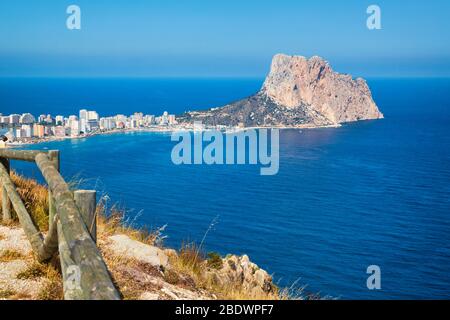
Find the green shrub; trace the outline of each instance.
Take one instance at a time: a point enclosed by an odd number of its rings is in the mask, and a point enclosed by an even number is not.
[[[208,267],[215,269],[221,269],[223,265],[223,262],[221,257],[218,253],[214,252],[211,252],[207,254],[208,260],[207,258],[207,263]]]

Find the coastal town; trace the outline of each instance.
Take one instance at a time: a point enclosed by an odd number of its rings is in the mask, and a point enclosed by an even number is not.
[[[118,114],[114,116],[106,117],[100,117],[97,111],[82,109],[78,115],[71,115],[67,117],[60,115],[53,116],[49,114],[43,114],[36,117],[29,113],[4,115],[0,113],[0,147],[35,143],[72,138],[76,138],[85,137],[98,134],[125,131],[143,130],[160,131],[169,131],[178,129],[182,129],[183,126],[178,124],[175,115],[164,112],[161,116],[149,115],[145,115],[139,111],[129,116]]]

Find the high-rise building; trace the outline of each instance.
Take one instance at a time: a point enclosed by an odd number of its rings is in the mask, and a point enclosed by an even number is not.
[[[86,127],[87,127],[87,131],[89,132],[94,131],[99,129],[99,124],[98,120],[88,120]]]
[[[89,111],[85,109],[83,109],[79,112],[80,130],[83,133],[87,133],[91,131],[95,130],[99,128],[99,116],[97,112],[95,111]]]
[[[55,131],[54,127],[52,126],[44,126],[44,135],[45,135],[49,136],[54,135]]]
[[[20,118],[21,116],[17,114],[11,114],[9,117],[9,123],[12,124],[19,124],[20,120]]]
[[[83,118],[82,120],[80,117],[80,132],[84,134],[85,133],[87,133],[87,120]]]
[[[116,122],[114,118],[108,117],[106,118],[100,118],[100,123],[99,121],[100,129],[103,130],[111,130],[115,128],[116,126]]]
[[[148,125],[153,125],[155,121],[155,116],[153,115],[146,115],[145,118],[145,123]]]
[[[32,125],[30,124],[23,124],[21,127],[21,131],[23,139],[24,138],[31,138],[33,133],[32,129]]]
[[[124,129],[126,127],[126,123],[122,121],[116,121],[116,128],[120,129]]]
[[[116,123],[116,127],[121,128],[123,128],[125,125],[127,121],[127,117],[125,115],[119,114],[120,115],[116,115],[115,119]],[[120,126],[119,124],[120,122]]]
[[[143,119],[143,113],[139,112],[135,112],[132,116],[133,119],[138,120],[138,121]]]
[[[55,124],[58,125],[63,125],[64,123],[64,117],[61,115],[57,115],[55,118]]]
[[[160,118],[160,120],[159,124],[162,125],[167,125],[169,121],[168,119],[168,115],[169,116],[167,111],[166,110]]]
[[[70,135],[73,137],[79,136],[80,134],[80,122],[77,120],[69,120],[70,126]]]
[[[19,121],[22,124],[33,124],[35,121],[35,119],[33,115],[29,113],[25,113],[21,115]]]
[[[33,126],[33,135],[34,137],[43,138],[45,135],[45,127],[43,125],[35,123]]]
[[[55,130],[54,134],[55,136],[60,138],[65,137],[66,133],[65,135],[65,127],[63,126],[56,126],[54,130]]]
[[[72,124],[73,122],[77,122],[78,129],[79,131],[79,122],[77,116],[73,115],[70,115],[67,119],[67,121],[65,121],[65,127],[70,129],[71,127],[72,129]]]
[[[88,115],[86,116],[88,116],[87,120],[90,121],[97,121],[99,120],[99,116],[97,112],[95,111],[88,111]]]
[[[53,124],[53,119],[51,115],[49,113],[45,118],[44,122],[48,124]]]
[[[46,115],[42,115],[44,114],[40,115],[39,114],[38,121],[40,123],[44,123],[46,118]]]
[[[173,125],[177,123],[175,116],[176,115],[168,115],[168,123],[171,125]]]
[[[79,119],[81,120],[83,119],[87,121],[88,119],[88,111],[85,109],[83,109],[79,111]]]

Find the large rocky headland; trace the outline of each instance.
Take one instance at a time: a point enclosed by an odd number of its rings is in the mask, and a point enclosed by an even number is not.
[[[203,111],[190,111],[181,116],[179,120],[186,122],[201,121],[204,125],[217,126],[276,127],[310,127],[335,126],[348,122],[372,119],[380,119],[384,116],[379,110],[372,97],[371,92],[365,80],[361,78],[353,79],[351,75],[338,73],[333,70],[328,62],[317,56],[308,59],[302,56],[290,56],[283,54],[278,54],[273,57],[270,71],[260,91],[249,97],[224,106]]]

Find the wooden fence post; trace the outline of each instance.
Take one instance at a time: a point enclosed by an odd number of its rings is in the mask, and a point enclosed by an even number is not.
[[[3,222],[7,222],[11,221],[12,218],[11,213],[11,206],[8,194],[6,189],[2,183],[2,206]],[[10,163],[9,159],[5,158],[0,158],[0,163],[2,163],[7,170],[8,174],[10,173]]]
[[[49,213],[49,231],[51,227],[52,229],[52,225],[54,221],[54,218],[56,214],[56,208],[55,204],[54,199],[50,190],[51,189],[48,189],[48,193]],[[60,171],[60,160],[59,151],[55,150],[52,150],[48,152],[48,156],[50,160],[54,163],[54,165],[58,172]]]
[[[74,199],[76,204],[79,209],[82,216],[84,222],[94,242],[96,242],[97,238],[96,212],[96,190],[78,190],[74,192]]]

